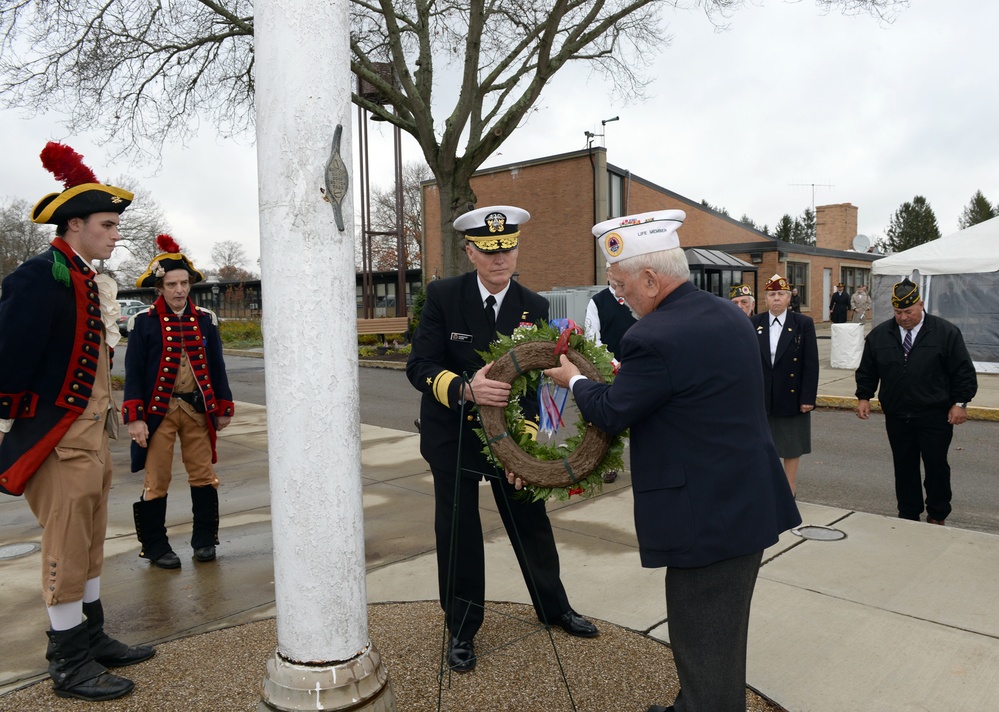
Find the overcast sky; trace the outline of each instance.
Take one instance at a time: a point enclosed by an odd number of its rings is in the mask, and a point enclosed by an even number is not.
[[[956,231],[959,215],[977,189],[994,203],[999,201],[999,93],[996,89],[998,4],[969,0],[914,0],[890,26],[867,15],[822,14],[810,0],[794,3],[767,0],[765,6],[747,6],[732,15],[724,32],[717,32],[702,13],[665,10],[673,43],[647,60],[655,77],[645,102],[612,101],[609,84],[581,68],[568,68],[547,87],[536,112],[486,165],[499,165],[586,148],[585,132],[603,133],[609,162],[690,198],[726,208],[735,219],[745,215],[772,228],[784,212],[796,216],[813,203],[820,204],[851,202],[859,208],[859,232],[882,237],[895,209],[918,194],[927,197],[944,235]],[[58,187],[36,158],[47,139],[64,140],[81,152],[102,181],[127,173],[158,199],[177,239],[199,265],[209,266],[211,245],[218,240],[236,240],[245,246],[253,270],[259,269],[255,150],[249,138],[238,142],[216,140],[207,127],[189,147],[169,146],[160,170],[107,160],[108,153],[86,137],[68,135],[55,111],[29,121],[11,111],[0,112],[0,140],[6,165],[0,177],[0,196],[35,200]],[[391,132],[374,124],[370,134],[374,178],[379,164],[391,169]],[[419,151],[408,140],[403,150],[405,161],[419,160]],[[619,115],[620,119],[601,128],[600,121]]]

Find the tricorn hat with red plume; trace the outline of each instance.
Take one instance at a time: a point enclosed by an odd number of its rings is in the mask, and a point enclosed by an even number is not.
[[[204,280],[204,275],[194,267],[189,258],[183,254],[179,245],[170,235],[162,234],[156,237],[156,244],[163,252],[155,257],[149,264],[146,271],[136,280],[136,287],[156,287],[159,280],[163,278],[168,271],[183,269],[189,272],[191,285]]]
[[[75,217],[83,217],[100,212],[113,212],[121,214],[131,202],[134,196],[130,191],[100,183],[92,171],[82,162],[82,156],[69,146],[49,141],[40,155],[43,166],[63,183],[65,190],[61,193],[49,193],[37,203],[32,212],[32,222],[43,224],[59,224]]]

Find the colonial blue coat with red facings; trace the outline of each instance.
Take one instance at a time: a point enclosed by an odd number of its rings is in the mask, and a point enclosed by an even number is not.
[[[151,437],[166,415],[181,361],[181,349],[186,352],[205,403],[212,450],[212,462],[217,463],[215,417],[234,415],[234,406],[224,364],[221,339],[212,313],[195,306],[190,299],[183,315],[176,315],[160,296],[150,309],[134,317],[134,325],[130,330],[125,359],[126,365],[125,399],[122,409],[123,419],[126,424],[134,420],[146,420]],[[133,441],[131,448],[132,472],[144,470],[147,450]]]
[[[0,419],[14,419],[13,426],[0,442],[0,490],[9,494],[22,495],[26,483],[59,442],[89,402],[96,377],[102,331],[99,295],[93,271],[62,238],[55,238],[49,251],[28,260],[3,280],[0,302]]]

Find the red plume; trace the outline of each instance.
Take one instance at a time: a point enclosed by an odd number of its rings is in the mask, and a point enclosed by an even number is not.
[[[40,155],[43,166],[65,185],[66,189],[85,183],[99,183],[94,173],[83,162],[83,157],[72,148],[64,144],[50,141],[46,145]]]
[[[167,234],[159,234],[156,239],[156,244],[163,252],[171,254],[178,254],[182,252],[181,248],[171,236]]]

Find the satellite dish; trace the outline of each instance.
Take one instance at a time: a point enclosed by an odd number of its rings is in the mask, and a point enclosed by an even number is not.
[[[872,243],[871,239],[867,235],[861,234],[857,234],[852,243],[853,250],[857,252],[866,253],[870,250]]]

